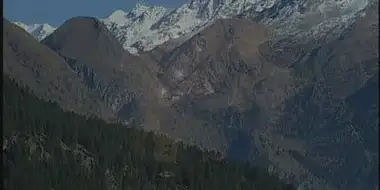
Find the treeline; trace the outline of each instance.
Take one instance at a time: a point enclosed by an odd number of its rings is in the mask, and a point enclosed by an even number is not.
[[[117,124],[108,124],[97,118],[86,118],[70,112],[64,112],[56,103],[48,102],[39,99],[30,93],[28,89],[20,87],[11,79],[4,75],[3,81],[3,189],[52,190],[97,190],[115,189],[138,190],[172,190],[176,189],[209,190],[269,190],[294,189],[292,185],[287,185],[263,170],[218,159],[218,154],[211,152],[203,152],[196,148],[186,146],[181,143],[175,143],[163,136],[159,136],[149,132],[144,132],[133,127],[127,127]]]

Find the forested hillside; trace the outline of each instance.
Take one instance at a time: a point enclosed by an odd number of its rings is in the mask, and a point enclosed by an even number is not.
[[[267,190],[294,189],[291,185],[286,185],[275,177],[270,175],[264,170],[253,168],[219,159],[219,155],[214,152],[203,152],[194,147],[189,147],[153,133],[141,131],[133,127],[128,127],[116,124],[107,124],[101,120],[94,118],[88,119],[70,112],[64,112],[56,103],[46,102],[37,98],[26,89],[20,87],[10,78],[4,76],[3,89],[3,143],[4,189],[52,190],[67,189],[77,190],[116,189],[146,190],[181,189],[234,190],[232,189],[246,190],[263,189]]]

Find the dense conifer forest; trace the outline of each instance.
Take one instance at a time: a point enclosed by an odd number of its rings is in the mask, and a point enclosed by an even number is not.
[[[180,142],[174,142],[166,137],[149,132],[144,132],[134,127],[128,127],[117,124],[107,124],[98,118],[86,118],[70,112],[65,112],[55,103],[43,101],[34,96],[28,89],[20,87],[11,79],[4,75],[3,82],[3,182],[4,189],[33,190],[103,190],[107,189],[146,190],[172,190],[176,189],[209,190],[271,190],[294,189],[291,185],[287,185],[275,177],[270,175],[264,170],[250,167],[246,164],[243,165],[220,159],[218,153],[202,151],[195,147],[186,146]]]

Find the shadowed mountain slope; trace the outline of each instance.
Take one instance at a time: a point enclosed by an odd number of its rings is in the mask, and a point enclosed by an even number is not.
[[[3,72],[9,75],[17,81],[30,87],[38,96],[58,102],[63,108],[76,111],[82,114],[93,114],[108,118],[112,116],[110,110],[106,109],[100,98],[97,94],[90,92],[87,87],[82,84],[80,78],[75,75],[69,68],[64,60],[53,51],[33,38],[33,37],[21,28],[11,23],[7,20],[3,19],[4,32],[3,33]]]
[[[159,77],[167,86],[173,100],[173,106],[181,114],[205,122],[202,129],[208,128],[220,135],[206,137],[212,142],[224,138],[224,148],[230,156],[271,164],[281,173],[285,171],[284,175],[297,181],[309,181],[314,188],[371,189],[377,182],[376,177],[367,177],[377,171],[376,166],[377,154],[366,141],[378,143],[378,123],[376,115],[378,104],[377,100],[363,97],[366,92],[376,93],[377,89],[378,63],[378,9],[375,3],[356,16],[356,22],[328,43],[319,42],[307,44],[287,38],[277,41],[268,38],[264,28],[244,20],[237,19],[218,21],[184,43],[174,48],[168,44],[153,51],[153,58],[159,61],[161,69]],[[367,113],[369,120],[359,119],[357,110]],[[367,101],[366,108],[357,106],[363,101]],[[362,155],[358,159],[353,155]]]
[[[157,106],[161,102],[160,97],[154,96],[160,93],[159,88],[160,84],[153,72],[154,70],[150,61],[141,57],[134,56],[124,50],[120,44],[104,25],[95,18],[85,17],[76,17],[69,20],[44,40],[41,42],[55,51],[66,60],[72,70],[78,74],[82,79],[83,83],[99,95],[106,103],[121,120],[127,121],[134,119],[142,123],[149,117],[150,111],[155,112],[159,112]],[[156,125],[151,128],[157,128]]]
[[[26,88],[21,88],[5,75],[4,79],[3,88],[4,133],[2,138],[3,177],[3,189],[84,189],[94,190],[101,189],[150,190],[154,189],[163,190],[197,189],[202,190],[229,190],[235,188],[246,190],[264,189],[273,190],[287,190],[296,189],[291,185],[287,185],[264,170],[219,159],[216,152],[202,151],[195,147],[189,147],[180,142],[175,142],[161,135],[156,135],[151,132],[144,132],[135,128],[134,126],[128,127],[118,124],[107,124],[102,120],[94,118],[89,119],[70,112],[65,112],[55,103],[43,101],[35,96]]]
[[[311,172],[322,178],[329,179],[334,186],[340,189],[373,189],[378,182],[376,175],[378,168],[378,155],[373,146],[378,144],[378,64],[379,60],[378,45],[378,7],[376,2],[357,17],[356,22],[348,28],[332,42],[314,47],[303,55],[296,62],[288,63],[298,76],[303,77],[308,80],[302,90],[285,104],[285,108],[281,117],[273,127],[272,132],[287,139],[292,140],[302,141],[305,146],[305,150],[291,148],[292,144],[287,149],[291,149],[293,157]],[[278,147],[283,147],[287,144],[282,140]],[[367,117],[361,117],[363,113]]]

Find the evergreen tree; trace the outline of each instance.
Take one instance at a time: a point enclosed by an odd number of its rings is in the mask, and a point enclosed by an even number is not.
[[[275,177],[270,175],[264,170],[234,163],[226,160],[216,161],[217,153],[202,151],[195,147],[173,142],[162,136],[157,136],[151,132],[144,132],[132,126],[127,127],[117,124],[108,124],[97,118],[80,116],[70,112],[65,112],[55,103],[43,101],[34,96],[28,89],[21,87],[9,78],[5,76],[3,87],[3,140],[4,144],[3,157],[4,178],[3,183],[4,189],[26,189],[31,190],[38,189],[73,189],[94,190],[98,189],[153,190],[187,189],[196,190],[226,190],[237,189],[242,190],[263,189],[267,190],[294,189],[292,185],[287,185]],[[158,144],[166,144],[170,141],[168,148],[175,150],[175,161],[161,160],[155,157],[163,152]]]

